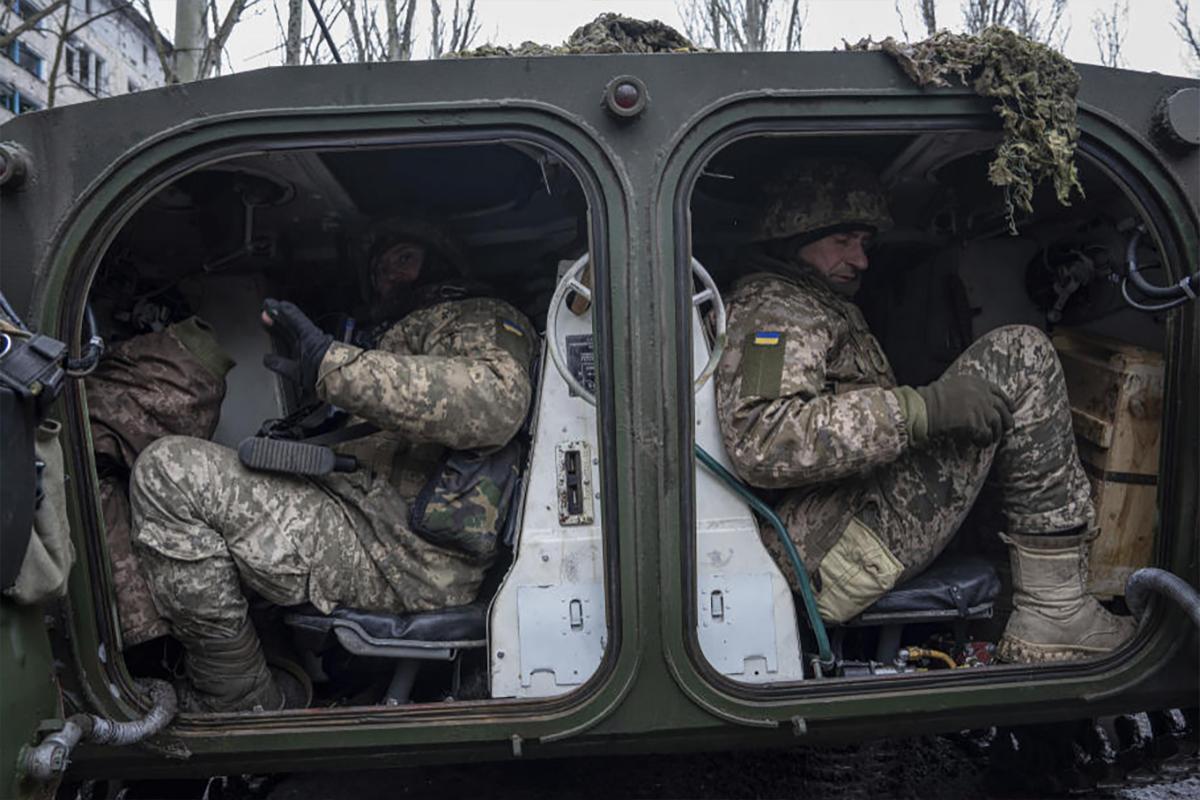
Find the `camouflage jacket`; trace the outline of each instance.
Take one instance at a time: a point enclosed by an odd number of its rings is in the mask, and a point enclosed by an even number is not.
[[[829,289],[823,278],[808,268],[755,255],[728,299],[728,344],[717,371],[718,412],[725,448],[737,473],[751,485],[762,488],[804,487],[856,476],[896,459],[909,444],[902,413],[892,389],[896,378],[857,306]]]
[[[446,447],[459,449],[499,447],[512,439],[525,418],[531,398],[530,372],[534,345],[533,329],[528,320],[509,304],[496,299],[472,298],[441,303],[415,311],[390,327],[371,351],[335,341],[330,347],[319,368],[317,387],[319,398],[383,429],[379,433],[339,446],[337,451],[356,456],[360,464],[398,489],[405,500],[412,500],[431,474]]]
[[[438,597],[437,605],[457,605],[473,601],[491,558],[430,544],[411,530],[408,519],[412,501],[437,470],[444,449],[490,448],[503,445],[516,434],[524,420],[531,399],[532,325],[510,305],[496,299],[474,298],[444,302],[412,312],[388,329],[370,351],[343,343],[332,343],[318,370],[318,397],[382,428],[379,433],[337,447],[338,451],[357,456],[361,468],[351,473],[335,473],[318,479],[318,483],[341,503],[361,544],[397,595],[407,596],[421,586],[428,596],[414,607],[428,607],[428,597]]]

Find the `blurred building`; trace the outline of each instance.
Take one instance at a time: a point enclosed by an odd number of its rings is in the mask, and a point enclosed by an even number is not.
[[[118,95],[165,85],[163,58],[171,59],[172,43],[154,29],[129,0],[0,0],[0,43],[9,33],[53,6],[53,10],[2,48],[0,59],[0,123],[17,114],[65,104]]]

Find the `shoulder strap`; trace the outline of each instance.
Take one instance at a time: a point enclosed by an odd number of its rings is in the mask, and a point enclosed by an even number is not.
[[[369,436],[380,431],[379,426],[369,422],[361,422],[352,425],[344,426],[329,432],[299,440],[308,444],[326,446],[331,446]]]

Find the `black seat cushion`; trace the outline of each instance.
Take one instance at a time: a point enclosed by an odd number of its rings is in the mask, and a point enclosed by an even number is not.
[[[482,640],[486,639],[487,606],[483,602],[463,606],[397,615],[346,608],[338,608],[328,615],[323,615],[310,607],[288,614],[284,620],[290,626],[310,630],[329,630],[340,621],[355,624],[370,637],[381,640],[433,642],[458,642]]]
[[[994,566],[985,559],[974,556],[957,556],[943,559],[921,574],[886,594],[864,612],[864,616],[877,613],[892,614],[931,611],[950,611],[964,617],[973,609],[993,603],[1001,588],[1000,580]]]

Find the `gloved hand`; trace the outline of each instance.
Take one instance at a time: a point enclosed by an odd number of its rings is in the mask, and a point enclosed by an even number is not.
[[[319,365],[333,340],[332,336],[319,328],[294,303],[267,298],[263,304],[263,322],[266,327],[289,342],[291,351],[297,358],[287,358],[274,354],[265,354],[263,362],[267,368],[296,383],[302,392],[307,392],[315,388]]]
[[[928,436],[946,435],[963,436],[978,445],[987,445],[999,440],[1014,423],[1008,399],[997,387],[979,377],[959,374],[945,374],[931,384],[914,389],[925,404]]]

